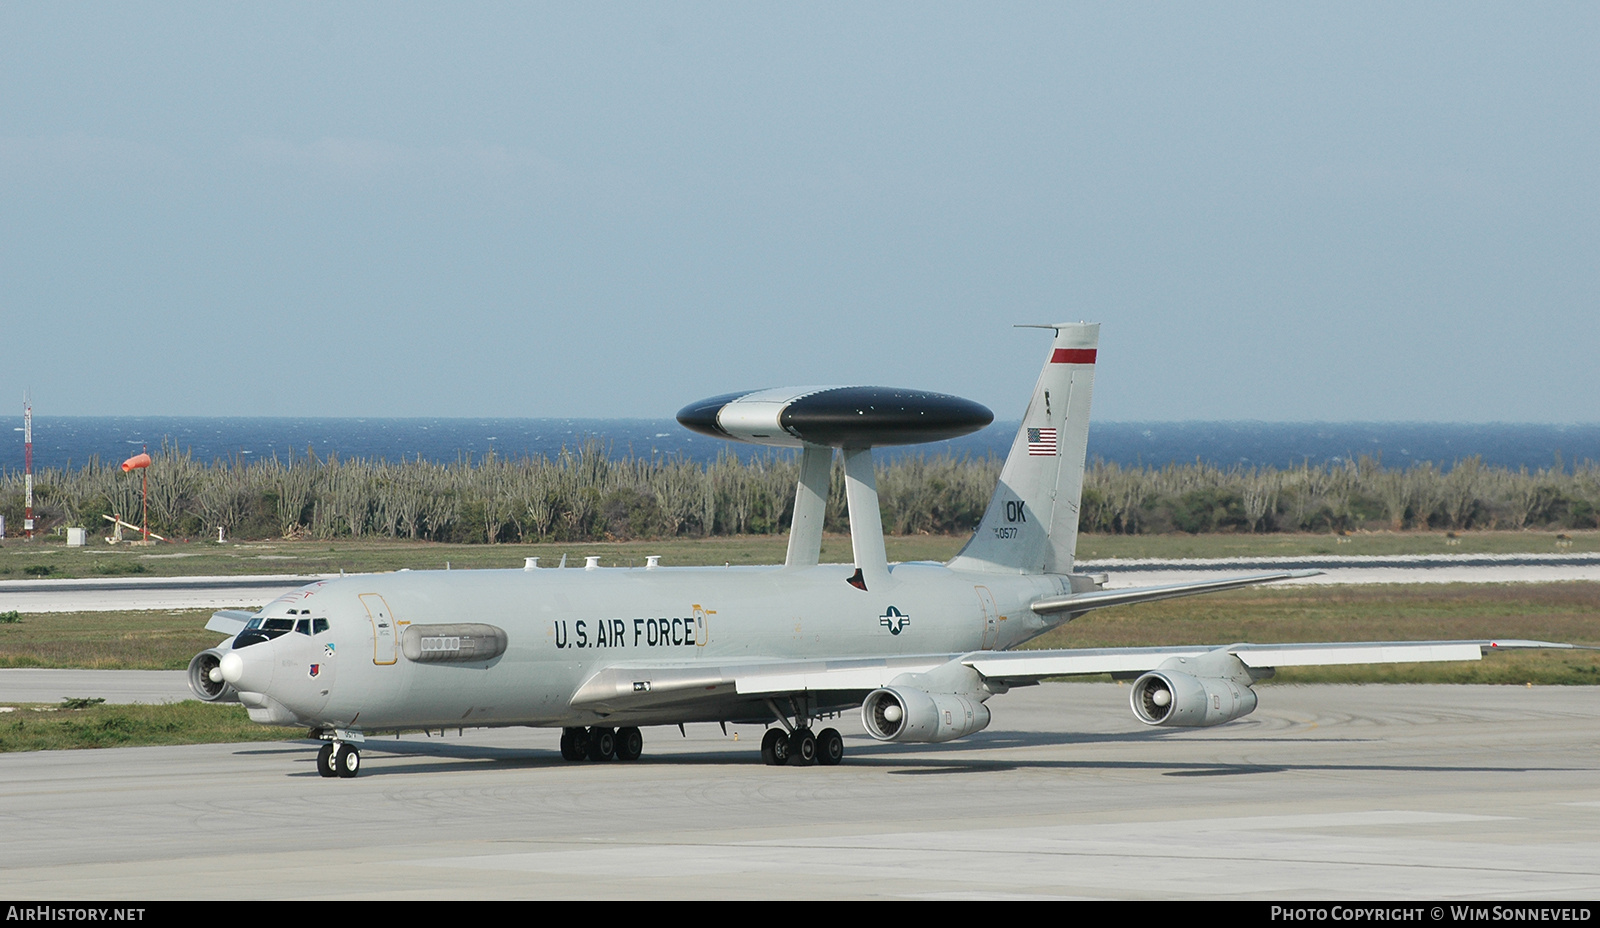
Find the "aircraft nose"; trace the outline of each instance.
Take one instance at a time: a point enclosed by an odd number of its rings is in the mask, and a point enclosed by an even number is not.
[[[258,647],[241,650],[231,650],[223,655],[217,668],[223,679],[240,691],[264,692],[270,682],[273,665],[272,656],[256,652],[270,650]]]

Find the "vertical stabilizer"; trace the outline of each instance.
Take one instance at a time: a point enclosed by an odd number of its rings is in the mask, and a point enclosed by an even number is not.
[[[1028,573],[1069,573],[1073,565],[1086,452],[1099,324],[1079,323],[1048,326],[1056,331],[1053,344],[987,510],[972,539],[949,565],[957,569]]]

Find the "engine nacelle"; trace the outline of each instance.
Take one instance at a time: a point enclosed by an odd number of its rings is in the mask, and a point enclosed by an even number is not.
[[[934,694],[910,687],[894,686],[877,689],[869,694],[862,706],[863,723],[868,733],[877,740],[908,743],[937,743],[963,737],[986,728],[991,720],[990,712],[982,702],[970,697],[954,694]]]
[[[1135,715],[1146,724],[1167,726],[1202,727],[1214,726],[1246,715],[1257,707],[1257,696],[1253,689],[1237,680],[1219,677],[1202,677],[1167,669],[1149,671],[1137,679],[1132,687],[1131,702]]]
[[[224,646],[200,652],[192,659],[188,668],[188,682],[192,691],[201,700],[207,702],[239,702],[238,694],[234,687],[223,679],[220,670],[221,657],[230,649]]]

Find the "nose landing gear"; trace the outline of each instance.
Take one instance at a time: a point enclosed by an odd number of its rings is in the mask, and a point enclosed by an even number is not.
[[[360,754],[356,748],[348,744],[330,742],[323,745],[317,756],[317,768],[320,775],[329,778],[335,777],[350,778],[357,776],[360,768]]]
[[[334,767],[339,777],[344,778],[352,778],[358,775],[360,764],[360,755],[358,750],[350,745],[344,744],[337,747],[332,757]]]
[[[316,760],[317,769],[320,776],[327,778],[337,777],[344,778],[352,778],[358,775],[361,762],[359,749],[336,734],[319,749]]]

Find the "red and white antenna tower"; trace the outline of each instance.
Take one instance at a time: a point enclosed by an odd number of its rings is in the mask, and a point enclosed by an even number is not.
[[[31,540],[34,536],[33,491],[32,441],[31,422],[32,418],[31,405],[31,395],[25,391],[24,402],[25,474],[25,503],[24,526],[25,536]]]

